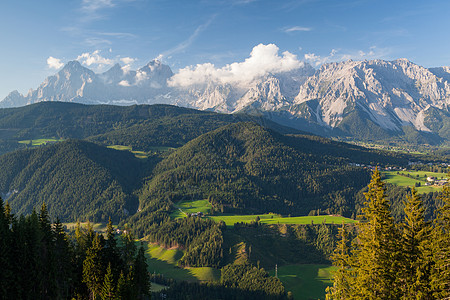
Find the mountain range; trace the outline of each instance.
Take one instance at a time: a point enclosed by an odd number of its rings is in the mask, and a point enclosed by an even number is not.
[[[36,90],[31,90],[26,96],[14,91],[0,102],[0,107],[15,107],[45,101],[59,101],[89,104],[108,104],[121,105],[162,103],[225,113],[243,113],[262,115],[284,125],[326,136],[349,138],[364,140],[402,140],[407,142],[437,144],[448,141],[450,137],[450,124],[448,104],[450,100],[450,67],[424,68],[405,59],[399,59],[392,61],[377,60],[365,61],[348,61],[326,64],[316,70],[307,63],[301,64],[297,69],[279,73],[267,74],[247,84],[226,83],[211,79],[187,86],[176,85],[172,79],[174,75],[170,67],[154,60],[138,70],[129,70],[117,64],[104,73],[98,74],[84,67],[77,61],[70,61],[56,74],[47,78]]]

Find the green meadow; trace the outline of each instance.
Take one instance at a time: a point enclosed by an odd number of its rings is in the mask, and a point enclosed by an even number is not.
[[[139,158],[143,159],[148,158],[149,155],[154,152],[165,152],[176,148],[161,146],[156,146],[150,147],[150,151],[149,152],[134,150],[133,151],[132,146],[118,145],[109,145],[111,146],[106,146],[109,148],[122,151],[129,151],[133,153],[137,158]]]
[[[335,269],[335,267],[324,265],[308,264],[306,265],[287,265],[278,267],[278,278],[282,281],[286,291],[290,291],[293,293],[294,299],[298,300],[321,299],[325,299],[325,291],[326,287],[332,285],[332,273]],[[275,269],[269,271],[270,276],[275,276]]]
[[[319,224],[342,224],[342,222],[349,223],[356,223],[357,221],[347,218],[339,216],[333,216],[329,215],[325,216],[307,216],[287,217],[283,217],[279,215],[270,213],[269,214],[249,215],[229,215],[209,216],[207,217],[216,221],[216,222],[223,221],[225,222],[227,226],[231,226],[239,222],[249,223],[255,221],[256,217],[260,217],[260,223],[265,224],[312,224],[310,223]]]
[[[205,214],[209,213],[211,206],[211,204],[205,199],[201,200],[187,201],[182,201],[176,204],[175,206],[177,209],[171,215],[172,218],[179,218],[186,217],[186,214],[201,212]]]
[[[198,281],[216,281],[220,279],[220,270],[209,267],[187,268],[181,268],[176,265],[183,255],[183,252],[178,249],[166,249],[154,244],[148,244],[147,247],[146,253],[148,257],[148,270],[150,273],[161,274],[166,277],[181,281],[187,281],[191,282]]]
[[[209,216],[208,214],[211,208],[211,204],[205,199],[201,200],[189,201],[181,201],[175,205],[176,210],[171,213],[171,218],[179,218],[186,217],[186,214],[201,212],[206,215],[206,217],[217,222],[224,221],[227,226],[232,226],[236,223],[244,222],[245,223],[249,223],[253,221],[258,217],[260,218],[260,223],[265,224],[323,224],[321,223],[330,224],[342,224],[342,222],[349,223],[356,223],[357,221],[347,218],[339,216],[325,215],[327,216],[307,216],[285,217],[278,214],[270,213],[265,214],[243,215],[228,215],[226,214]]]
[[[400,186],[408,186],[413,187],[416,183],[420,183],[422,185],[416,188],[419,193],[424,193],[440,191],[443,188],[439,186],[425,186],[426,180],[428,176],[432,176],[438,179],[445,179],[447,175],[446,173],[441,173],[421,171],[398,171],[399,174],[397,174],[397,171],[383,171],[382,173],[384,176],[384,181],[388,183],[394,184]],[[407,177],[401,174],[408,174],[413,177]]]
[[[32,146],[36,146],[45,145],[49,143],[53,143],[57,142],[64,141],[64,139],[44,138],[40,139],[38,139],[26,140],[18,141],[18,143],[23,144],[27,144]]]

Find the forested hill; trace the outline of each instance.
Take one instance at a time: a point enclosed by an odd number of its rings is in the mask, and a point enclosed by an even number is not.
[[[18,143],[19,141],[45,138],[64,139],[70,138],[87,139],[107,145],[116,144],[131,146],[137,150],[148,151],[157,146],[179,147],[194,138],[225,125],[242,121],[253,121],[284,133],[299,133],[300,131],[285,127],[263,118],[244,115],[233,115],[208,112],[168,105],[138,105],[130,106],[90,105],[56,102],[45,102],[18,108],[6,109],[0,109],[0,153],[5,153],[27,145]]]
[[[145,216],[154,215],[158,207],[163,211],[180,200],[193,199],[209,199],[215,212],[256,213],[271,212],[304,215],[318,209],[325,212],[350,215],[354,209],[354,194],[366,185],[369,180],[369,171],[351,165],[357,159],[369,160],[373,153],[367,150],[357,153],[358,149],[344,144],[329,143],[325,140],[291,136],[287,139],[282,135],[253,123],[243,122],[226,126],[198,137],[175,151],[156,166],[153,176],[142,189],[140,197],[140,207],[142,211],[135,216],[132,223],[146,222]],[[156,203],[165,203],[162,207]],[[402,163],[401,157],[397,162]]]
[[[137,200],[132,195],[133,190],[139,187],[143,174],[147,168],[151,168],[152,159],[138,160],[131,152],[113,150],[84,141],[74,140],[69,140],[49,146],[26,150],[22,150],[0,156],[0,191],[6,199],[6,194],[11,194],[8,200],[14,212],[26,214],[30,213],[32,209],[46,202],[51,216],[60,218],[65,221],[74,221],[78,219],[107,220],[109,216],[116,220],[127,217],[129,213],[134,213],[137,208]]]

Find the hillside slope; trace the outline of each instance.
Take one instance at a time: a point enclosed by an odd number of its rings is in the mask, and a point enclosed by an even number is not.
[[[0,156],[0,190],[4,196],[10,194],[8,199],[14,213],[27,214],[46,201],[51,217],[58,217],[64,221],[72,221],[89,219],[97,221],[106,221],[110,215],[115,220],[123,219],[137,210],[137,200],[132,195],[133,189],[139,186],[140,180],[146,167],[152,163],[150,159],[143,161],[134,157],[131,153],[104,148],[88,142],[75,140],[70,140],[53,145],[27,150],[22,150]]]
[[[229,212],[246,214],[272,212],[303,215],[318,209],[332,213],[351,213],[354,205],[352,201],[354,194],[367,184],[369,177],[369,171],[351,166],[351,162],[361,159],[369,161],[375,153],[357,147],[304,136],[284,136],[253,123],[244,122],[225,126],[195,139],[175,151],[155,167],[153,177],[147,181],[140,193],[140,206],[141,212],[132,218],[133,222],[145,222],[145,216],[151,216],[155,211],[166,212],[178,201],[187,200],[208,199],[214,212]],[[399,163],[405,163],[403,158],[391,158]],[[347,152],[342,150],[347,147]],[[359,151],[360,155],[354,155]]]

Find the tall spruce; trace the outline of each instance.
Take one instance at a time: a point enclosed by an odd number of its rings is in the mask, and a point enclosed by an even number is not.
[[[150,277],[148,271],[148,266],[146,260],[147,260],[144,253],[144,248],[142,244],[141,244],[138,251],[134,264],[134,269],[133,267],[134,272],[133,285],[139,299],[145,299],[145,296],[150,296]]]
[[[100,239],[98,235],[95,235],[93,242],[91,247],[87,250],[86,257],[83,263],[83,281],[87,286],[89,290],[90,294],[90,299],[95,299],[101,295],[104,278],[104,269],[102,257],[102,247]]]
[[[420,196],[414,187],[411,192],[411,196],[407,196],[404,205],[405,218],[401,225],[402,229],[400,269],[399,275],[401,290],[401,299],[431,299],[430,275],[432,267],[431,253],[432,253],[430,236],[431,232],[431,227],[429,223],[425,221],[425,210]]]
[[[345,300],[350,298],[351,292],[351,282],[354,278],[350,260],[351,260],[350,251],[348,232],[346,230],[344,222],[339,229],[338,238],[338,243],[331,258],[333,265],[338,267],[333,276],[333,286],[327,288],[326,299],[329,300],[333,299],[340,300]]]
[[[438,210],[437,217],[435,220],[435,225],[433,237],[433,260],[435,264],[433,270],[431,283],[435,298],[440,299],[450,299],[450,238],[449,240],[450,232],[450,184],[448,179],[447,183],[443,188],[441,199],[443,203],[442,207]],[[450,179],[450,172],[448,176]]]
[[[111,264],[108,264],[108,266],[106,270],[106,274],[105,274],[101,292],[101,299],[106,300],[112,300],[116,298],[115,293],[115,291],[113,279],[113,275],[111,269]]]
[[[380,172],[376,168],[373,173],[371,181],[368,187],[368,191],[365,195],[366,201],[364,205],[362,218],[358,224],[359,232],[356,243],[356,249],[353,251],[354,255],[354,263],[355,279],[352,284],[352,294],[350,299],[399,299],[400,294],[399,285],[397,281],[398,271],[398,264],[399,246],[398,241],[399,235],[393,219],[390,213],[390,207],[385,193],[386,189],[384,184],[381,179]]]

